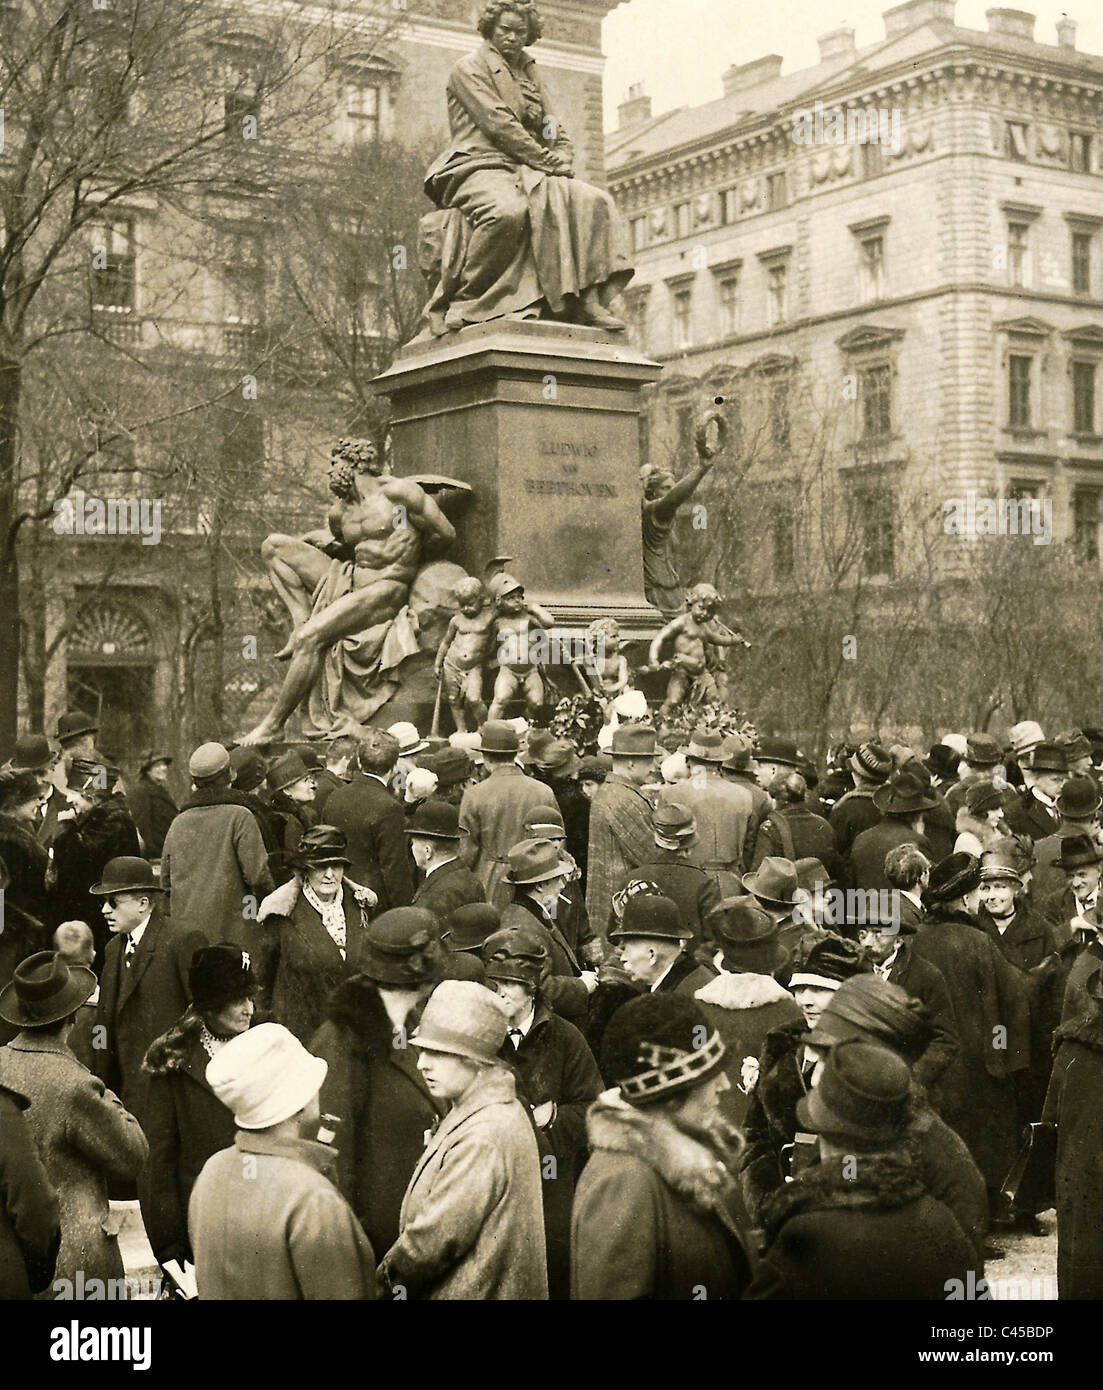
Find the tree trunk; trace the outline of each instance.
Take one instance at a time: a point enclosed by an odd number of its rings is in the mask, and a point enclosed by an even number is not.
[[[21,364],[9,357],[0,359],[0,750],[9,751],[16,737],[20,659],[19,580],[15,522],[18,505],[16,486],[18,458],[18,417],[21,382]]]

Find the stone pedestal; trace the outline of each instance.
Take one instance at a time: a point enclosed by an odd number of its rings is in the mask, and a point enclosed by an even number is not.
[[[505,554],[530,598],[550,608],[563,627],[583,626],[596,616],[617,616],[629,637],[656,631],[662,619],[644,598],[641,545],[638,421],[640,389],[660,376],[662,368],[619,339],[595,329],[556,323],[505,320],[466,329],[447,338],[408,345],[374,385],[391,400],[393,415],[393,463],[395,475],[441,474],[463,481],[473,489],[473,501],[457,522],[457,543],[448,556],[480,578],[489,560]]]

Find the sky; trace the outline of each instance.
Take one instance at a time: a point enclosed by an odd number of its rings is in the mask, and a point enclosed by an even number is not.
[[[748,0],[628,0],[610,13],[603,24],[603,47],[607,57],[604,84],[607,129],[616,128],[618,103],[624,100],[630,83],[643,82],[655,115],[680,106],[697,105],[722,96],[721,73],[734,63],[744,63],[773,52],[782,54],[785,74],[818,63],[817,36],[846,25],[854,28],[859,48],[884,38],[883,14],[895,0],[770,0],[756,4]],[[1074,7],[1066,11],[1059,0],[1018,0],[1014,6],[1036,14],[1035,38],[1045,44],[1056,44],[1055,22],[1066,13],[1077,22],[1077,49],[1103,56],[1103,7],[1098,0],[1063,0]],[[954,17],[959,26],[986,31],[985,13],[993,0],[958,0]]]

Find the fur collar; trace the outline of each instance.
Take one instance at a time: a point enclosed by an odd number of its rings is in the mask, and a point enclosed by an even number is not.
[[[1092,1016],[1081,1015],[1061,1024],[1054,1032],[1053,1044],[1055,1051],[1062,1041],[1076,1042],[1096,1052],[1103,1052],[1103,1019],[1096,1011]]]
[[[344,981],[331,996],[326,1013],[327,1020],[348,1031],[352,1045],[357,1051],[370,1057],[383,1052],[385,1056],[393,1046],[395,1030],[375,983],[367,975],[357,974]],[[412,1020],[407,1018],[408,1031],[412,1031]],[[415,1009],[413,1017],[418,1017]]]
[[[750,973],[733,973],[723,972],[693,994],[695,999],[728,1010],[743,1010],[752,1009],[793,999],[792,995],[770,976]]]
[[[194,788],[189,798],[182,809],[188,809],[221,805],[241,806],[250,809],[254,809],[240,792],[225,788]]]
[[[587,1132],[590,1150],[629,1154],[649,1165],[669,1187],[701,1213],[715,1216],[738,1240],[740,1236],[732,1216],[736,1188],[732,1176],[743,1144],[738,1130],[719,1117],[714,1134],[691,1134],[677,1126],[656,1107],[635,1108],[622,1099],[617,1089],[604,1092],[590,1107],[587,1116]]]
[[[190,1005],[183,1017],[167,1031],[151,1043],[142,1064],[142,1071],[149,1076],[164,1077],[170,1074],[188,1071],[190,1056],[199,1044],[202,1019]]]
[[[792,1217],[811,1212],[834,1211],[889,1210],[904,1206],[922,1197],[926,1192],[918,1143],[914,1137],[907,1136],[890,1149],[874,1153],[852,1155],[855,1165],[847,1166],[838,1158],[817,1164],[803,1171],[790,1183],[775,1191],[764,1204],[762,1215],[768,1243],[772,1242],[785,1222]]]
[[[257,918],[258,923],[272,916],[290,917],[298,904],[301,892],[302,877],[296,873],[292,878],[278,887],[263,899],[258,909]],[[346,876],[342,882],[352,893],[366,917],[367,909],[376,904],[377,899],[372,891],[355,883]]]

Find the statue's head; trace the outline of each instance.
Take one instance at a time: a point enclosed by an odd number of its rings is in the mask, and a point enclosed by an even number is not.
[[[699,583],[689,590],[685,596],[688,607],[695,616],[707,616],[712,614],[720,604],[720,595],[713,585],[706,583]]]
[[[644,496],[646,500],[651,501],[659,499],[672,489],[676,481],[673,473],[661,468],[648,465],[641,470],[644,486]]]
[[[374,443],[370,440],[359,438],[342,438],[331,449],[329,487],[338,498],[348,496],[353,490],[354,478],[357,473],[368,473],[378,477],[383,471],[383,466]]]
[[[543,30],[542,20],[534,4],[527,0],[490,0],[485,6],[477,26],[479,33],[507,59],[514,57],[528,44],[534,43],[541,37]]]
[[[476,615],[485,604],[486,596],[483,586],[479,579],[469,576],[458,581],[452,588],[452,596],[461,611],[470,616]]]

